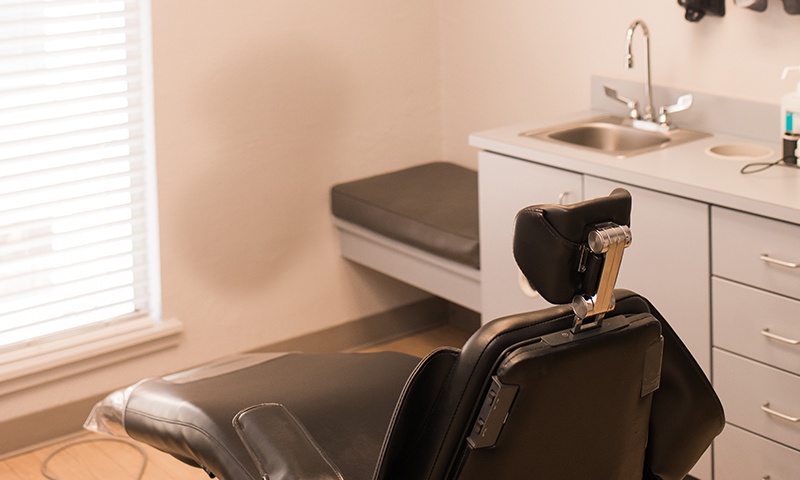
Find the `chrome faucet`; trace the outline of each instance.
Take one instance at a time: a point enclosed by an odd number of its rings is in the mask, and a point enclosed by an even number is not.
[[[634,32],[637,27],[641,27],[644,41],[645,69],[645,94],[647,98],[647,103],[641,116],[642,120],[653,121],[653,104],[651,88],[650,71],[650,58],[649,35],[649,30],[646,25],[642,20],[636,20],[627,28],[626,39],[626,68],[630,70],[633,66],[632,41]]]
[[[645,81],[644,88],[647,102],[641,113],[639,109],[639,104],[637,100],[627,98],[620,95],[614,87],[608,85],[604,86],[606,96],[627,106],[630,118],[634,127],[646,130],[668,131],[674,128],[671,121],[670,115],[691,108],[693,101],[693,96],[689,94],[681,96],[675,105],[659,107],[657,117],[654,111],[652,94],[649,37],[649,29],[642,20],[635,20],[628,28],[626,34],[626,69],[633,68],[632,38],[637,27],[641,27],[644,41],[645,71]]]
[[[640,120],[640,115],[638,109],[638,100],[628,98],[623,96],[619,94],[615,88],[609,85],[604,85],[605,94],[610,98],[625,104],[628,109],[630,119],[635,120]]]

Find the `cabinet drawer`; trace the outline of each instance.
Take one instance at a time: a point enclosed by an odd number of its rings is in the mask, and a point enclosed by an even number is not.
[[[712,274],[796,298],[800,298],[800,231],[800,226],[721,208],[716,207],[712,209]]]
[[[800,375],[800,342],[800,328],[800,301],[790,299],[736,283],[717,278],[712,278],[713,300],[713,341],[715,346],[779,368]]]
[[[728,422],[796,449],[800,449],[800,420],[794,421],[788,418],[779,418],[778,413],[797,420],[800,415],[800,377],[715,348],[713,348],[713,358],[714,386],[723,404]],[[768,413],[764,408],[771,409],[774,413]]]
[[[755,480],[767,478],[771,480],[796,480],[800,474],[800,452],[775,443],[730,425],[726,425],[725,431],[714,441],[714,465],[715,477],[722,480]]]

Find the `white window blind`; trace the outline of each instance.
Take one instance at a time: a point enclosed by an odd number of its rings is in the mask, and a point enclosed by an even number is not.
[[[154,266],[153,243],[153,184],[150,129],[148,28],[143,29],[142,4],[136,0],[0,0],[0,353],[138,321],[157,310],[157,270]]]

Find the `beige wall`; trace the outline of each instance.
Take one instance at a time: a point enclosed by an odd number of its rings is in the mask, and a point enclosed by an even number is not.
[[[441,155],[439,78],[438,11],[434,3],[426,0],[377,2],[372,0],[300,1],[239,0],[232,2],[204,1],[154,1],[155,90],[161,223],[164,315],[184,321],[191,349],[232,350],[255,347],[344,322],[407,302],[419,294],[341,260],[330,218],[328,196],[334,183],[437,158]]]
[[[422,298],[421,292],[342,260],[329,212],[329,188],[336,183],[441,157],[438,6],[429,0],[280,0],[152,0],[157,159],[159,183],[164,317],[182,320],[185,329],[178,348],[1,398],[0,421],[98,394],[138,380],[213,359],[230,352],[250,349],[380,312]]]
[[[582,110],[589,108],[589,75],[596,74],[639,81],[644,78],[641,62],[629,71],[624,69],[626,28],[634,20],[641,17],[650,27],[653,83],[734,97],[774,103],[800,79],[781,81],[779,77],[783,66],[800,64],[800,16],[786,15],[781,0],[771,0],[766,12],[760,13],[734,6],[732,1],[726,1],[726,17],[706,17],[697,24],[686,22],[676,0],[588,0],[542,1],[503,0],[485,1],[441,0],[444,153],[446,157],[476,164],[475,151],[467,146],[466,139],[470,132],[523,121],[544,119],[560,113]],[[641,60],[641,31],[635,33],[635,60]]]
[[[589,75],[598,74],[639,80],[642,70],[623,70],[624,32],[631,20],[642,17],[651,28],[654,83],[772,102],[795,83],[778,80],[782,66],[800,63],[800,16],[787,16],[777,0],[762,14],[732,7],[724,19],[709,17],[698,24],[687,24],[674,0],[538,1],[506,0],[153,0],[157,145],[161,223],[164,315],[183,321],[186,330],[178,348],[1,399],[0,421],[90,396],[139,379],[366,316],[419,298],[419,292],[341,260],[328,211],[328,188],[337,182],[443,157],[471,166],[476,152],[466,145],[472,131],[589,107]]]

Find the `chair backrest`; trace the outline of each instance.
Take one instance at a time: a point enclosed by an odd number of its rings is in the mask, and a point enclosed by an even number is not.
[[[625,479],[674,477],[645,476],[654,461],[685,475],[722,426],[705,428],[692,451],[668,452],[677,446],[670,434],[655,453],[647,445],[653,442],[653,401],[661,376],[662,346],[661,319],[646,300],[628,291],[605,291],[615,281],[622,250],[598,246],[598,233],[629,224],[630,195],[618,189],[611,196],[567,207],[551,205],[527,208],[518,215],[515,233],[515,258],[529,281],[548,301],[573,305],[558,305],[544,310],[496,319],[481,327],[461,349],[440,349],[425,358],[408,382],[391,423],[374,477],[378,480],[519,478],[564,479],[606,478]],[[714,392],[684,347],[679,353],[678,377],[688,370],[703,377],[688,383],[700,383],[702,392]],[[702,419],[720,405],[711,401]],[[622,235],[621,244],[630,244],[630,231]],[[670,328],[668,340],[681,344]]]

